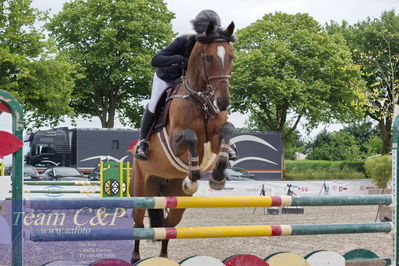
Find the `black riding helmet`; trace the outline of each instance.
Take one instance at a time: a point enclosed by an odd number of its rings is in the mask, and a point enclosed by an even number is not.
[[[219,16],[215,11],[211,10],[202,10],[195,18],[194,20],[191,20],[192,26],[193,24],[193,29],[198,33],[202,33],[206,30],[207,26],[210,22],[213,22],[216,27],[221,27],[221,21]]]

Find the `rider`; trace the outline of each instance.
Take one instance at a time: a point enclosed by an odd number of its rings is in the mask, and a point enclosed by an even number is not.
[[[193,35],[183,35],[177,37],[173,42],[153,57],[151,64],[158,69],[154,75],[150,101],[146,107],[143,115],[140,132],[140,140],[136,148],[135,157],[138,159],[146,160],[148,155],[149,147],[147,139],[152,126],[156,118],[155,115],[155,110],[159,100],[165,90],[169,87],[177,85],[180,82],[183,71],[186,67],[189,54],[187,47],[192,40]],[[204,33],[208,25],[211,21],[216,27],[221,28],[221,23],[219,15],[214,10],[203,10],[191,21],[194,31],[198,34]],[[230,147],[229,152],[230,159],[235,159],[238,157]]]

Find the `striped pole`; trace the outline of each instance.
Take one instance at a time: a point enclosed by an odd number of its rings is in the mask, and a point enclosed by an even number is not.
[[[100,185],[100,181],[24,181],[24,185],[39,186],[47,186],[51,185],[66,186],[98,186]]]
[[[100,191],[84,190],[30,190],[24,189],[23,192],[26,193],[39,194],[37,193],[44,194],[65,194],[63,193],[72,194],[100,194]]]
[[[108,230],[94,229],[82,233],[78,232],[73,234],[69,232],[44,232],[41,230],[35,230],[30,232],[30,240],[37,242],[62,241],[88,241],[111,240],[131,240],[150,239],[154,240],[175,239],[210,238],[241,237],[283,236],[296,235],[344,234],[377,233],[390,233],[393,229],[393,223],[383,222],[385,223],[366,223],[344,224],[320,224],[298,225],[270,225],[248,226],[233,226],[211,227],[164,228],[142,228],[120,229],[112,229]]]
[[[181,208],[216,208],[239,207],[265,207],[304,206],[334,206],[357,205],[388,205],[392,203],[392,196],[387,194],[382,195],[364,195],[342,196],[299,196],[295,197],[287,196],[244,196],[236,197],[232,196],[220,197],[143,197],[121,198],[103,198],[94,200],[90,199],[37,199],[26,202],[30,208],[39,209],[69,209],[92,208],[125,208],[150,209]]]

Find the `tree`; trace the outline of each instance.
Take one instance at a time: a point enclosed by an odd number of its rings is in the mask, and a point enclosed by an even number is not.
[[[61,120],[64,115],[72,115],[72,110],[69,106],[71,92],[74,85],[74,68],[62,56],[58,56],[55,44],[47,40],[41,30],[36,28],[37,23],[45,21],[47,17],[45,13],[40,12],[30,6],[31,0],[7,0],[0,3],[0,88],[10,92],[22,105],[26,114],[26,124],[35,127],[46,125],[55,125]]]
[[[377,122],[382,140],[381,154],[389,154],[392,135],[391,130],[393,118],[394,105],[397,101],[399,73],[398,62],[399,64],[399,16],[395,15],[395,11],[387,11],[382,13],[381,17],[374,19],[369,18],[352,26],[345,22],[340,25],[332,22],[328,27],[329,32],[333,34],[342,33],[352,50],[354,62],[361,67],[362,75],[367,85],[367,104],[364,110],[365,114]]]
[[[327,34],[313,18],[306,14],[297,14],[293,15],[277,12],[273,14],[267,14],[251,25],[237,32],[237,41],[234,46],[235,52],[234,70],[232,80],[233,111],[249,112],[273,131],[282,132],[283,142],[296,129],[301,120],[307,119],[306,129],[311,129],[321,122],[330,122],[336,119],[342,121],[348,120],[358,113],[356,107],[360,99],[362,84],[359,68],[353,64],[349,50],[341,36]],[[290,128],[287,132],[283,132],[285,125]]]
[[[343,160],[347,160],[354,161],[360,159],[360,151],[354,137],[345,131],[341,131],[330,133],[324,130],[316,136],[315,140],[307,145],[308,154],[307,158],[313,160],[328,160],[332,161]]]
[[[377,136],[371,136],[363,146],[365,149],[366,156],[364,157],[369,157],[380,153],[382,145],[382,141],[381,137]]]
[[[359,148],[363,158],[367,157],[374,154],[379,154],[380,150],[375,151],[377,147],[381,148],[381,141],[375,140],[380,138],[378,129],[369,121],[364,121],[360,122],[358,121],[354,121],[339,131],[346,132],[354,137],[357,144]]]
[[[150,65],[151,59],[155,52],[167,44],[174,35],[171,26],[171,20],[174,16],[167,8],[163,0],[143,0],[139,1],[121,0],[76,0],[65,3],[62,11],[52,19],[47,26],[63,53],[68,57],[69,61],[79,66],[79,71],[84,77],[76,82],[73,94],[74,98],[72,105],[76,113],[88,117],[99,117],[103,128],[112,128],[117,113],[121,114],[120,118],[124,124],[130,123],[137,126],[142,113],[141,102],[148,95],[154,69]]]

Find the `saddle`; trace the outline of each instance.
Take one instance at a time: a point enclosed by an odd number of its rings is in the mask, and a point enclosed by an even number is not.
[[[157,118],[151,131],[150,134],[156,133],[161,131],[164,126],[165,128],[166,122],[167,124],[169,110],[172,98],[177,92],[180,85],[180,83],[176,85],[168,88],[167,88],[161,97],[157,105],[155,114]]]

